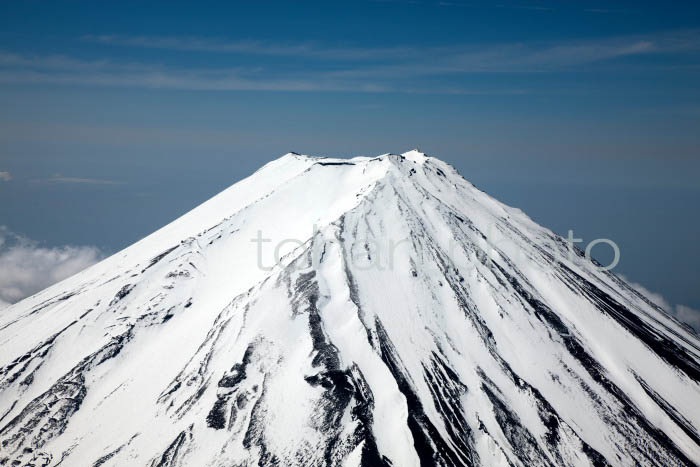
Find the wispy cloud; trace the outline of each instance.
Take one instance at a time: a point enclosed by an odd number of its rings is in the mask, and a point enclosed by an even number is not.
[[[408,47],[374,48],[342,47],[331,47],[311,42],[299,43],[276,43],[252,40],[242,40],[232,41],[224,39],[193,37],[126,36],[120,35],[88,35],[81,38],[87,41],[110,45],[169,50],[235,54],[302,57],[338,60],[373,60],[381,58],[389,58],[394,59],[413,55],[415,49]]]
[[[69,183],[78,184],[101,185],[115,185],[122,184],[122,182],[111,180],[101,179],[89,178],[67,177],[59,174],[50,178],[46,179],[46,181],[56,183]]]
[[[30,179],[31,183],[73,184],[94,185],[121,185],[125,183],[124,181],[95,178],[66,176],[58,173],[49,177]],[[69,140],[80,140],[85,142],[86,138],[81,136],[87,127],[80,127],[72,131],[79,134],[70,135]],[[102,140],[107,133],[113,138],[119,138],[120,134],[113,134],[113,132],[108,132],[102,131],[99,137],[92,141]],[[70,131],[72,127],[66,126],[58,126],[59,129]],[[37,126],[31,126],[36,129],[44,129],[48,127]]]
[[[225,91],[232,90],[255,91],[358,91],[373,92],[387,90],[381,86],[370,83],[345,83],[323,78],[322,73],[314,74],[302,70],[290,71],[286,75],[298,75],[287,78],[277,78],[278,74],[260,67],[210,68],[188,68],[138,63],[121,63],[108,60],[81,60],[63,56],[35,56],[29,57],[16,54],[0,52],[0,83],[22,83],[109,86]]]
[[[700,31],[691,30],[648,36],[617,37],[597,40],[548,43],[465,44],[452,46],[432,47],[399,46],[386,48],[336,47],[311,42],[303,43],[275,43],[260,41],[229,41],[225,39],[193,37],[97,35],[83,36],[84,40],[110,45],[167,50],[262,56],[287,56],[300,58],[329,60],[334,62],[353,61],[423,62],[427,59],[460,64],[455,71],[498,71],[516,66],[523,67],[541,65],[547,68],[565,67],[573,63],[587,63],[624,56],[658,53],[668,53],[691,50],[700,50]],[[524,8],[549,9],[544,7],[519,6]],[[514,71],[529,71],[522,69]]]
[[[0,181],[5,182],[12,180],[12,176],[11,176],[10,172],[6,171],[0,171]]]
[[[43,56],[30,56],[0,51],[0,83],[49,83],[54,84],[224,91],[330,91],[479,94],[514,94],[527,92],[518,86],[499,87],[482,83],[479,87],[467,87],[462,77],[482,73],[537,73],[578,71],[606,66],[627,66],[616,59],[676,53],[700,54],[700,31],[684,31],[673,34],[611,38],[592,41],[545,43],[472,44],[440,47],[423,47],[401,46],[386,48],[339,47],[315,43],[275,43],[259,41],[229,41],[222,39],[187,37],[160,37],[101,35],[82,38],[107,46],[176,51],[185,54],[211,53],[232,55],[225,63],[236,63],[236,66],[193,66],[186,56],[171,65],[158,61],[159,56],[146,62],[120,61],[102,59],[88,60],[59,55]],[[296,60],[280,60],[274,57],[288,57]],[[691,60],[689,66],[696,65],[697,60]]]
[[[42,247],[37,242],[12,232],[4,226],[0,226],[0,308],[10,303],[14,303],[74,274],[99,261],[103,256],[99,249],[89,246],[65,246],[52,248]]]

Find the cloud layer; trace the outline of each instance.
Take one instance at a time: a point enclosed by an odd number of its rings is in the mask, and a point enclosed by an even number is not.
[[[12,178],[11,174],[9,172],[5,171],[0,171],[0,181],[5,182],[10,181]]]
[[[4,226],[0,226],[0,308],[23,299],[92,265],[104,257],[98,248],[89,246],[65,246],[53,248],[42,247],[36,242],[27,238],[13,233]]]

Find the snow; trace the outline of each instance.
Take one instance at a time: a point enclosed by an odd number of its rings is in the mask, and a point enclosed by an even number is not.
[[[603,459],[613,465],[699,463],[700,344],[698,337],[613,275],[598,270],[583,257],[568,258],[562,240],[517,209],[506,206],[474,187],[445,162],[417,151],[349,159],[315,158],[289,152],[195,209],[116,255],[3,311],[0,324],[0,461],[51,465],[247,465],[277,461],[282,465],[380,465],[384,457],[395,465],[591,465]]]

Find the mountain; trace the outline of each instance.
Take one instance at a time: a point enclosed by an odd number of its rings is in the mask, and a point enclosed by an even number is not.
[[[401,155],[346,159],[313,158],[291,153],[274,161],[187,214],[116,255],[0,313],[0,466],[278,466],[551,465],[697,465],[700,461],[700,343],[697,335],[560,237],[474,187],[446,163],[414,150]]]

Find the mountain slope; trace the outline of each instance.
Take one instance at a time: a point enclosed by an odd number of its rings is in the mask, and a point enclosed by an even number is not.
[[[289,153],[152,235],[90,269],[4,310],[0,317],[0,465],[128,465],[161,466],[296,465],[693,465],[700,462],[700,343],[697,336],[610,273],[601,271],[579,254],[569,255],[568,244],[515,209],[505,206],[469,184],[451,166],[413,150],[406,154],[344,160],[311,158]]]

